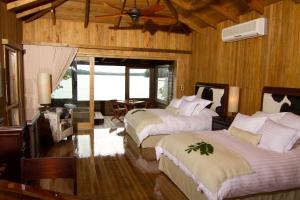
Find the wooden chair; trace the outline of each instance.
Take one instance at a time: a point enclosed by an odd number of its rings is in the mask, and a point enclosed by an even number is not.
[[[118,100],[110,100],[111,106],[112,104],[113,114],[114,115],[111,119],[111,120],[116,119],[120,121],[121,122],[123,121],[119,118],[122,116],[125,116],[128,111],[127,107],[126,106],[122,107],[117,101]]]
[[[77,185],[76,162],[76,158],[74,157],[48,157],[46,158],[42,158],[22,159],[21,162],[21,174],[22,182],[27,184],[28,181],[34,181],[42,179],[68,178],[73,179],[73,187],[74,195],[77,195]]]
[[[147,109],[152,107],[153,103],[153,101],[151,100],[147,100],[145,103],[145,108]]]
[[[0,166],[0,179],[3,178],[3,174],[4,175],[7,168],[7,164],[3,163],[1,163]]]

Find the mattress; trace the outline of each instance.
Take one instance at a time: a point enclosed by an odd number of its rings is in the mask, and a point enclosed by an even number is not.
[[[144,139],[140,145],[140,143],[136,133],[135,132],[135,131],[131,126],[129,123],[126,130],[128,134],[138,147],[141,146],[143,148],[155,148],[156,144],[160,141],[160,139],[164,138],[167,134],[157,135],[152,135],[148,136],[145,140]]]
[[[127,132],[137,145],[140,146],[149,136],[151,141],[146,142],[146,146],[141,145],[143,148],[150,147],[155,147],[155,142],[159,141],[160,137],[152,137],[150,136],[162,135],[166,135],[180,133],[190,131],[194,131],[211,130],[212,119],[212,115],[208,112],[202,112],[202,114],[195,116],[191,116],[175,115],[169,112],[164,109],[148,109],[152,112],[161,118],[162,123],[156,124],[152,124],[145,127],[141,132],[137,133],[135,128],[131,124],[129,119],[125,116],[124,122]]]
[[[156,148],[156,154],[158,159],[163,155],[168,157],[188,176],[192,178],[194,182],[198,184],[198,189],[203,191],[209,199],[220,199],[232,197],[243,196],[250,194],[262,193],[276,191],[287,190],[291,188],[299,188],[300,184],[300,176],[299,172],[300,166],[300,161],[299,159],[300,151],[296,149],[283,154],[258,148],[248,143],[237,138],[231,137],[224,131],[218,131],[208,132],[185,134],[179,134],[166,137],[160,141]],[[198,173],[194,169],[195,166],[189,166],[189,159],[184,159],[180,160],[175,156],[186,149],[186,144],[181,142],[183,138],[194,141],[203,139],[210,141],[212,140],[221,144],[226,144],[227,147],[233,151],[241,155],[250,165],[254,173],[237,176],[233,178],[228,177],[219,187],[218,191],[212,191],[206,187],[208,183],[201,182],[208,180],[199,178]]]
[[[165,173],[190,200],[207,200],[206,196],[202,193],[199,191],[197,191],[197,184],[189,177],[177,166],[171,160],[164,156],[163,155],[160,159],[159,164],[159,170],[160,170]],[[300,199],[300,189],[296,189],[294,190],[289,190],[269,193],[259,194],[254,195],[235,198],[232,199],[254,200],[296,200]]]

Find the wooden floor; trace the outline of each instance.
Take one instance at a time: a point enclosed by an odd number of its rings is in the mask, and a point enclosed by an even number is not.
[[[178,200],[185,200],[186,198],[182,192],[163,174],[158,169],[158,163],[155,159],[154,151],[147,149],[142,151],[136,146],[128,135],[124,131],[124,127],[117,121],[111,122],[109,118],[105,118],[105,123],[91,131],[80,131],[70,140],[63,141],[51,148],[47,154],[49,156],[70,156],[75,155],[78,159],[77,165],[78,187],[78,194],[82,199],[89,200],[143,200],[163,200],[167,199]],[[72,182],[64,181],[57,181],[52,183],[48,183],[48,188],[54,190],[66,193],[72,193]]]

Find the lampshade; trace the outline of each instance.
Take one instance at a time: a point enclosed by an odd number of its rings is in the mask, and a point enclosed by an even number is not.
[[[38,86],[38,100],[39,104],[51,104],[51,74],[45,73],[39,73],[38,76],[38,82],[37,80]]]
[[[239,87],[235,86],[231,86],[229,89],[229,95],[228,112],[230,112],[234,113],[238,112],[239,100]]]

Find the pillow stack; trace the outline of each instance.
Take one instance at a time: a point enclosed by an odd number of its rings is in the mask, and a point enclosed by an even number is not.
[[[248,142],[261,148],[282,153],[291,150],[298,143],[300,144],[299,140],[300,136],[300,116],[296,115],[292,113],[268,113],[258,112],[251,116],[244,115],[239,113],[234,120],[229,130],[229,134],[233,136]]]
[[[168,107],[166,109],[174,113],[183,115],[188,116],[193,116],[197,115],[208,105],[212,103],[211,101],[199,98],[194,95],[192,96],[184,96],[180,99],[173,99],[170,103]]]

